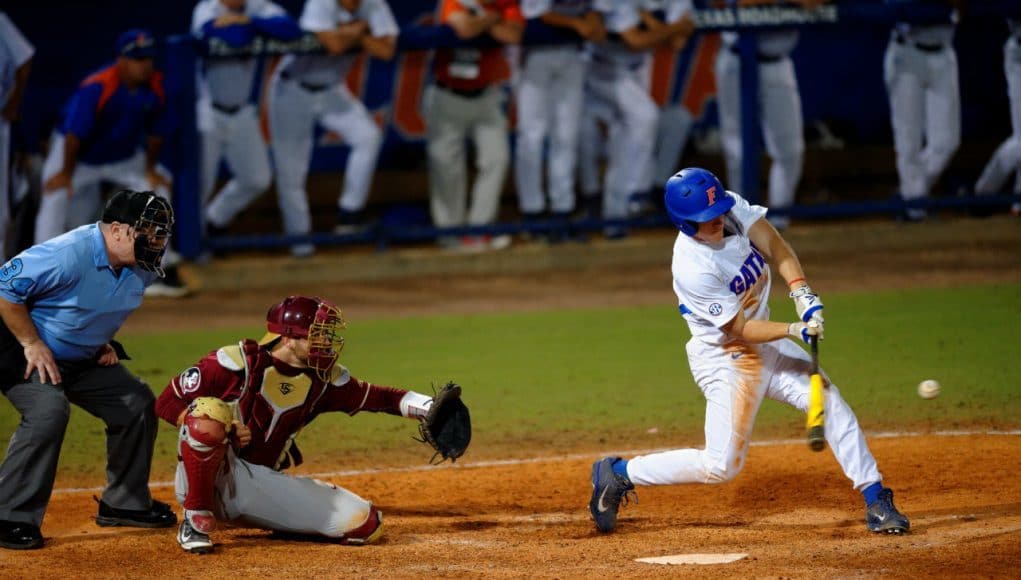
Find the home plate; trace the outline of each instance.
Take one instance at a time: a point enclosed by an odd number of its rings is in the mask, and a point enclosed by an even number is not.
[[[707,554],[683,554],[654,557],[640,558],[636,559],[637,562],[655,564],[675,565],[696,564],[700,565],[721,564],[731,563],[745,558],[749,555],[745,553],[715,554]]]

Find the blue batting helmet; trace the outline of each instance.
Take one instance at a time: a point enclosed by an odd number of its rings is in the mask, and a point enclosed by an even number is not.
[[[672,222],[684,233],[689,236],[694,236],[698,228],[698,223],[710,221],[730,210],[735,204],[734,198],[727,194],[723,186],[716,176],[704,169],[691,167],[683,169],[668,180],[665,189],[665,203],[667,212]]]

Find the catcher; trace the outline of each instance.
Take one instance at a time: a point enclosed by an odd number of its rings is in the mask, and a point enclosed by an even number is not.
[[[176,495],[185,510],[176,540],[187,553],[208,553],[214,548],[209,536],[219,519],[236,525],[333,538],[342,545],[371,544],[382,535],[382,514],[372,503],[337,485],[281,473],[285,469],[303,462],[294,440],[302,428],[323,412],[340,411],[353,415],[360,411],[383,412],[419,420],[422,439],[436,450],[434,458],[455,460],[463,454],[471,438],[470,418],[458,385],[449,382],[432,398],[417,392],[369,383],[354,377],[337,361],[345,340],[339,334],[347,325],[338,307],[320,297],[291,296],[268,309],[266,334],[259,342],[249,339],[215,350],[173,379],[156,402],[157,415],[180,428],[179,461],[175,481]]]

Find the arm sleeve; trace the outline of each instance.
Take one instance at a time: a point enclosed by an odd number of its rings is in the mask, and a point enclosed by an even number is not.
[[[68,106],[64,124],[65,132],[74,134],[80,138],[86,137],[91,131],[95,121],[100,96],[102,92],[102,85],[97,82],[87,84],[79,88],[72,96]]]
[[[368,22],[369,28],[373,37],[397,36],[399,32],[399,27],[395,18],[390,8],[386,2],[382,0],[375,0],[372,5],[372,10],[369,15]]]
[[[0,270],[0,295],[10,303],[21,304],[40,298],[55,290],[71,287],[77,282],[77,270],[71,262],[72,251],[62,248],[55,250],[51,247],[38,245],[29,248],[5,264]]]
[[[232,371],[223,367],[217,360],[217,352],[213,351],[194,366],[187,368],[171,380],[156,401],[156,415],[175,426],[180,413],[186,409],[192,400],[199,397],[208,396],[222,398],[233,390],[244,380],[241,371]]]
[[[302,29],[307,31],[316,32],[330,30],[337,26],[336,11],[336,5],[335,0],[307,0],[300,18],[299,24]]]
[[[351,376],[347,382],[338,387],[331,387],[326,396],[325,406],[327,411],[342,411],[352,415],[361,411],[380,412],[396,415],[402,415],[401,402],[408,391],[403,389],[382,385],[373,384]]]

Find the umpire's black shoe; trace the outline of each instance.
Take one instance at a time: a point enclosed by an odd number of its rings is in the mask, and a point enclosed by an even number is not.
[[[105,527],[114,526],[121,526],[151,528],[158,528],[171,527],[177,523],[177,517],[169,505],[159,501],[153,500],[150,508],[146,510],[132,510],[113,508],[101,500],[97,500],[99,504],[99,510],[96,519],[97,525]]]
[[[8,521],[0,521],[0,547],[17,550],[22,550],[37,549],[42,547],[44,542],[39,527],[29,523]]]

